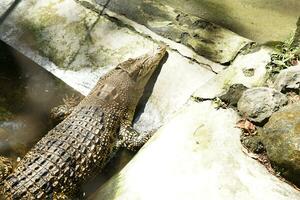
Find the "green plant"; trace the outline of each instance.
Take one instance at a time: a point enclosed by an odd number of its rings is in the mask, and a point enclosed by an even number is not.
[[[293,41],[293,37],[291,37],[287,40],[279,44],[274,47],[274,52],[271,56],[271,61],[272,62],[268,63],[267,68],[271,74],[272,75],[279,73],[282,70],[294,65],[296,65],[299,63],[300,55],[300,47],[293,47],[292,45]]]

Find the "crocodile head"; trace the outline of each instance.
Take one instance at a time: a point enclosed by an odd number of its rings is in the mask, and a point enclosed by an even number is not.
[[[131,115],[133,114],[140,98],[144,92],[144,88],[155,70],[166,53],[166,47],[160,47],[154,51],[134,59],[130,59],[126,61],[119,64],[116,68],[106,75],[100,79],[94,88],[91,93],[83,102],[90,102],[88,103],[94,102],[98,104],[96,99],[101,99],[101,102],[105,102],[105,105],[109,107],[114,107],[118,106],[117,110],[122,111],[119,113],[127,112]],[[97,98],[93,97],[97,96]]]
[[[160,62],[164,56],[166,52],[166,47],[158,47],[155,51],[148,54],[146,54],[138,58],[134,59],[130,59],[120,64],[117,68],[120,68],[126,72],[134,83],[134,88],[137,90],[142,89],[142,91]]]
[[[120,64],[116,67],[122,71],[119,75],[123,80],[127,80],[126,89],[127,87],[127,103],[126,107],[128,107],[131,112],[130,114],[134,113],[136,107],[138,102],[142,95],[145,87],[153,73],[166,53],[166,47],[160,47],[153,51],[140,57],[134,59],[130,59]]]

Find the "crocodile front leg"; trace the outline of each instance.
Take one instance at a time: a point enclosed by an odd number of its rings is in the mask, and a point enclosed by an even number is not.
[[[54,200],[70,200],[72,199],[63,193],[60,193],[54,192],[53,199]]]
[[[132,127],[130,122],[128,121],[126,121],[122,123],[121,124],[119,135],[120,139],[119,142],[119,146],[127,149],[132,151],[136,151],[142,147],[151,137],[153,135],[152,133],[146,134],[142,134],[137,131]]]
[[[83,97],[77,96],[74,94],[70,96],[66,96],[63,100],[63,104],[58,106],[51,109],[50,114],[50,118],[54,121],[52,122],[58,123],[62,121],[73,112],[74,108],[79,104]]]

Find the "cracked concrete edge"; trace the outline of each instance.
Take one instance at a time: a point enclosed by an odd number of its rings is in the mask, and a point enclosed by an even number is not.
[[[71,34],[61,27],[69,26],[69,20],[65,21],[66,9],[74,10],[75,15],[68,12],[71,16],[71,22],[79,22],[78,13],[81,9],[83,13],[89,12],[91,16],[96,19],[98,15],[95,12],[85,8],[71,0],[54,0],[42,1],[43,4],[36,6],[36,2],[41,3],[41,1],[31,0],[33,4],[27,5],[30,0],[22,3],[6,21],[3,26],[0,26],[1,33],[0,38],[13,47],[49,71],[75,89],[86,95],[95,84],[100,77],[122,61],[139,56],[153,49],[162,42],[151,40],[150,38],[136,32],[115,20],[111,21],[106,17],[101,17],[91,34],[93,41],[90,45],[84,44],[77,60],[71,64],[76,67],[69,66],[65,68],[54,63],[50,56],[44,53],[45,48],[53,47],[59,56],[66,51],[70,56],[70,51],[77,50],[78,46],[74,45],[72,41],[78,42],[78,38],[85,38],[82,34],[86,35],[86,31],[77,32],[71,31]],[[168,48],[168,58],[159,72],[155,81],[155,86],[147,94],[149,98],[142,113],[135,122],[135,127],[140,130],[151,130],[160,126],[161,122],[168,119],[171,114],[183,105],[197,87],[203,84],[216,75],[209,69],[207,65],[214,66],[213,62],[203,59],[203,64],[200,64],[179,54],[178,52]],[[40,39],[42,43],[37,49],[31,48],[33,40],[29,43],[21,39],[23,32],[22,27],[18,26],[15,22],[24,18],[23,13],[30,9],[33,16],[29,16],[29,23],[39,23],[36,25],[42,25],[43,30],[38,32],[37,39]],[[53,21],[46,20],[46,21],[40,19],[46,16],[40,11],[44,9],[51,18],[59,19],[63,16],[62,21],[57,20]],[[97,66],[91,66],[85,56],[90,56],[92,53],[96,57],[93,61],[97,62]],[[60,13],[54,12],[48,13],[48,4],[54,5],[59,8]],[[33,36],[36,32],[30,33],[29,36]],[[71,46],[67,48],[65,44],[70,44]],[[54,36],[49,39],[48,35]],[[64,6],[59,6],[62,2]],[[42,37],[46,37],[45,42]]]
[[[79,78],[73,78],[78,76],[73,70],[65,69],[61,69],[62,66],[57,63],[53,62],[52,58],[42,53],[40,53],[38,49],[33,49],[29,46],[19,41],[18,36],[22,31],[22,27],[17,26],[16,22],[20,17],[23,21],[22,13],[26,12],[29,9],[21,9],[21,14],[18,7],[17,10],[12,13],[12,16],[9,16],[3,25],[0,26],[1,32],[0,36],[2,40],[39,64],[52,73],[58,77],[62,79],[77,90],[83,93],[83,94],[87,94],[89,90],[100,76],[110,70],[112,66],[110,68],[100,69],[90,69],[86,68],[81,71],[84,76],[91,76],[83,81]],[[192,51],[183,45],[179,45],[170,49],[174,49],[173,50],[189,60],[192,63],[196,63],[200,65],[204,68],[207,68],[211,71],[221,71],[223,68],[223,66],[210,61],[196,54]],[[81,10],[85,10],[90,13],[89,15],[94,16],[95,19],[91,20],[89,27],[93,27],[92,24],[99,19],[98,10],[97,13],[78,4],[74,2],[78,6],[82,8]],[[126,27],[138,35],[156,44],[161,42],[158,40],[153,40],[148,36],[135,31],[132,27],[128,25]],[[114,20],[111,22],[118,25],[119,21],[117,23],[115,16],[118,16],[112,13],[108,20]],[[143,26],[129,20],[127,21],[131,23],[138,28],[138,26],[143,27]],[[52,42],[48,44],[43,41],[42,42],[46,44],[46,48],[49,48],[49,45],[53,45]],[[186,50],[190,55],[179,53]],[[147,28],[147,31],[155,36],[156,35]],[[72,51],[67,51],[67,53],[71,55]],[[38,13],[34,13],[35,16],[38,16]],[[84,38],[86,38],[88,34],[85,34]],[[165,39],[161,37],[161,41]],[[136,49],[137,53],[140,49]],[[99,76],[95,76],[95,74],[99,74]],[[58,38],[62,36],[59,34]],[[76,52],[79,50],[75,48]],[[195,58],[189,58],[193,56]],[[173,43],[176,45],[178,43]],[[61,47],[65,48],[64,46]]]
[[[156,43],[160,43],[161,42],[167,45],[171,49],[177,52],[184,57],[205,67],[215,73],[218,73],[224,69],[223,65],[216,63],[198,54],[193,50],[185,45],[166,38],[154,32],[145,26],[138,23],[124,16],[114,12],[106,8],[103,13],[104,16],[111,20],[116,21],[116,20],[129,28],[139,34],[150,39]],[[98,13],[103,10],[103,6],[96,3],[92,0],[74,0],[78,3],[84,7]]]
[[[100,76],[106,73],[110,69],[98,70],[99,69],[94,70],[89,68],[81,70],[81,75],[72,70],[62,69],[57,64],[53,62],[49,56],[46,56],[37,49],[34,48],[35,44],[39,42],[31,39],[29,43],[25,43],[20,40],[19,36],[23,34],[24,31],[20,24],[17,24],[19,19],[22,23],[26,20],[24,14],[28,13],[28,9],[22,9],[31,3],[33,3],[29,1],[22,1],[15,10],[13,10],[0,27],[0,37],[2,41],[3,41],[41,66],[45,69],[53,74],[81,93],[86,95],[89,91],[94,85]],[[95,21],[92,16],[98,19],[98,15],[91,11],[83,8],[70,12],[65,12],[65,10],[61,10],[62,15],[65,15],[66,19],[72,21],[72,15],[76,15],[79,12],[87,12],[91,14],[83,13],[83,15],[89,16],[91,22]],[[75,50],[78,50],[75,45],[81,40],[77,40],[73,45],[72,42],[74,39],[69,42]],[[71,48],[67,48],[66,46],[61,46],[68,49],[68,52],[66,49],[66,54],[72,54]],[[33,34],[30,33],[25,36],[28,37],[32,37]],[[47,2],[39,1],[38,4],[44,4]],[[45,48],[49,48],[49,44],[45,44]],[[74,4],[80,8],[82,6],[78,6],[74,1]],[[83,82],[81,77],[85,77]],[[29,20],[30,23],[36,23]],[[34,13],[34,15],[38,15],[38,13]],[[43,15],[42,17],[48,17]],[[81,18],[78,15],[77,18]],[[58,23],[55,20],[54,23]],[[32,8],[29,9],[32,11]],[[72,7],[68,9],[72,9]]]
[[[108,16],[117,18],[133,27],[138,31],[150,36],[153,37],[153,34],[149,34],[149,30],[156,33],[156,37],[160,35],[173,41],[178,44],[182,44],[193,50],[195,54],[201,55],[215,62],[226,63],[234,59],[242,48],[253,41],[240,36],[231,31],[209,22],[199,17],[191,15],[188,15],[171,7],[152,0],[153,1],[141,2],[136,2],[138,5],[132,5],[134,2],[130,1],[130,5],[127,1],[121,3],[119,2],[111,1],[106,12]],[[97,10],[102,9],[102,7],[98,2],[100,1],[90,0],[75,0],[84,6],[97,12]],[[145,9],[149,6],[157,11],[155,15]],[[194,59],[197,56],[185,51],[185,54]],[[129,21],[135,21],[143,26],[136,26]],[[174,47],[178,45],[173,44]]]
[[[95,13],[89,10],[85,9],[73,2],[73,4],[67,3],[69,7],[65,8],[64,2],[62,2],[55,4],[44,1],[22,1],[10,15],[6,19],[0,27],[0,38],[12,46],[26,46],[21,44],[27,43],[28,49],[39,52],[58,66],[68,68],[68,67],[76,57],[82,45],[86,40],[89,27],[93,25],[94,22],[98,20],[99,16]],[[64,41],[59,40],[59,38],[64,38]],[[59,44],[61,48],[56,48]],[[31,12],[27,13],[29,9]]]

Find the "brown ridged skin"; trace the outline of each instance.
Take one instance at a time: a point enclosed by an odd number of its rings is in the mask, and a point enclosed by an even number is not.
[[[55,192],[72,195],[76,188],[97,171],[99,172],[109,159],[117,144],[119,131],[122,122],[127,121],[131,121],[137,104],[142,94],[146,83],[156,67],[166,52],[166,48],[160,48],[157,53],[140,57],[136,59],[131,59],[119,65],[107,75],[100,79],[95,87],[89,95],[75,108],[71,114],[53,129],[34,146],[21,161],[17,167],[6,179],[2,184],[2,193],[6,199],[52,199]]]
[[[94,106],[81,106],[74,113],[53,129],[40,141],[36,145],[26,156],[19,167],[16,168],[15,172],[6,179],[4,187],[7,189],[4,192],[8,199],[18,199],[23,198],[29,199],[50,198],[54,191],[58,191],[66,194],[76,189],[76,185],[82,182],[92,172],[98,167],[99,169],[105,163],[114,145],[115,137],[110,133],[118,131],[118,120],[113,116],[105,115],[103,111],[98,107]],[[104,129],[104,123],[108,124]]]

